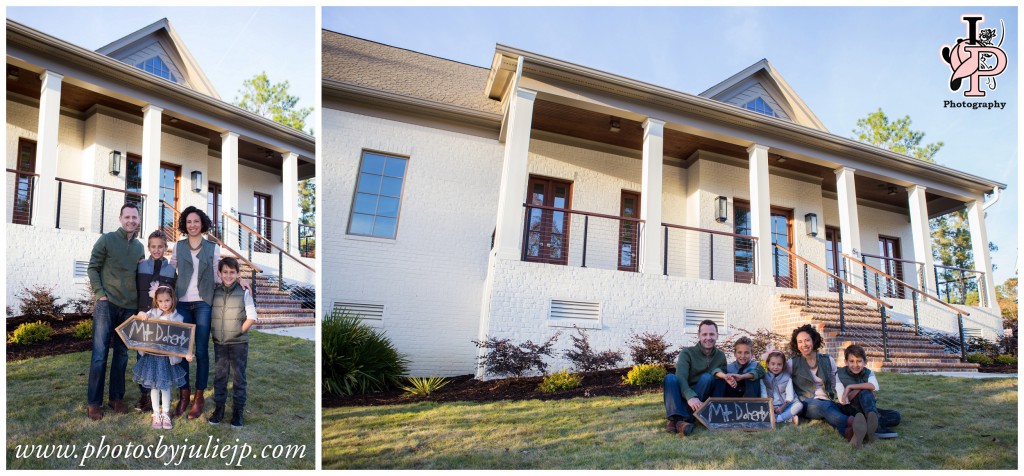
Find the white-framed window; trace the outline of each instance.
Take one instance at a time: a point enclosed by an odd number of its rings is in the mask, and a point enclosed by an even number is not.
[[[177,82],[175,77],[167,65],[163,62],[159,56],[156,56],[136,65],[137,67],[151,73],[169,80],[173,82]]]
[[[755,99],[749,102],[742,107],[764,115],[774,117],[778,117],[771,107],[759,96]]]
[[[348,234],[381,238],[394,239],[396,235],[404,181],[408,158],[368,151],[364,151],[362,155],[356,187],[348,225]]]

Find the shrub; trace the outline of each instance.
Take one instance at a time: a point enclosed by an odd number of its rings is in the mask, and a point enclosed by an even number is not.
[[[662,383],[667,373],[666,369],[660,364],[654,363],[649,364],[640,364],[633,366],[623,379],[624,383],[636,386],[642,386]]]
[[[999,355],[999,348],[996,342],[980,337],[975,336],[973,337],[969,337],[965,339],[968,353],[980,353],[991,356]]]
[[[24,316],[39,317],[46,317],[59,320],[63,319],[62,314],[67,306],[66,304],[57,304],[58,298],[53,295],[53,287],[48,287],[41,285],[37,285],[32,288],[26,287],[15,296],[21,300],[20,307],[20,311]]]
[[[752,332],[745,329],[729,326],[738,332],[719,342],[719,346],[727,355],[729,360],[733,359],[734,342],[745,335],[749,337],[753,343],[752,348],[752,355],[755,360],[761,359],[769,348],[785,351],[788,346],[789,337],[775,333],[766,329],[760,328]]]
[[[553,357],[553,345],[560,335],[560,330],[541,345],[534,344],[531,340],[517,346],[508,339],[501,339],[490,337],[483,341],[472,341],[479,349],[487,349],[486,354],[478,358],[478,366],[497,376],[511,376],[517,378],[524,376],[531,368],[542,374],[546,373],[547,365],[543,360],[543,356]]]
[[[78,297],[71,299],[67,305],[75,314],[93,314],[95,306],[95,302],[94,295],[91,289],[88,285],[85,285]]]
[[[598,353],[593,351],[590,345],[588,335],[583,329],[576,329],[578,335],[570,335],[574,348],[564,351],[563,355],[572,363],[574,368],[578,371],[585,372],[596,371],[611,368],[623,360],[622,352],[609,350]]]
[[[41,321],[24,323],[18,326],[15,331],[8,336],[8,342],[14,344],[29,345],[49,340],[53,332],[52,327],[48,324]]]
[[[671,352],[668,351],[669,345],[664,339],[668,332],[668,331],[660,335],[654,332],[646,332],[642,334],[635,334],[631,336],[627,342],[630,355],[635,364],[652,364],[659,363],[669,365],[674,364],[676,358],[680,351],[678,350]]]
[[[542,392],[549,393],[575,389],[582,385],[582,377],[577,374],[570,374],[566,368],[561,371],[545,376],[542,382],[537,389]]]
[[[990,365],[993,363],[993,359],[984,354],[979,352],[967,354],[967,361],[971,363],[975,363],[983,365]]]
[[[1017,365],[1018,360],[1016,356],[1008,354],[1001,354],[996,357],[995,362],[1002,365]]]
[[[406,393],[406,396],[412,397],[415,396],[427,396],[439,390],[448,384],[448,380],[442,377],[411,377],[407,379],[410,385],[402,388]]]
[[[341,395],[350,395],[381,391],[399,387],[402,382],[402,375],[406,374],[409,361],[405,355],[398,352],[388,338],[381,332],[362,323],[359,318],[344,312],[327,315],[322,321],[322,375],[324,391],[330,394]]]
[[[76,338],[84,340],[92,338],[93,334],[93,325],[92,320],[83,320],[78,323],[72,330],[72,335]]]

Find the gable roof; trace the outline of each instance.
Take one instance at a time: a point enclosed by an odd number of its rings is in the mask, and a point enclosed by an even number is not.
[[[501,114],[501,103],[488,98],[484,92],[490,69],[466,64],[338,33],[324,29],[322,33],[322,80],[388,93],[405,98],[487,114]]]
[[[96,52],[125,62],[133,54],[148,46],[155,41],[168,56],[167,58],[181,74],[181,82],[186,86],[220,100],[219,95],[166,17],[155,22],[106,45],[96,50]]]
[[[699,96],[726,102],[754,86],[759,85],[771,96],[763,99],[767,102],[776,103],[782,107],[786,120],[822,131],[828,132],[826,127],[766,59],[761,60],[699,94]],[[742,108],[742,104],[734,104]]]

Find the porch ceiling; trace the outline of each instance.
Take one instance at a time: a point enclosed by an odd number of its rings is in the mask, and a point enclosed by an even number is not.
[[[537,99],[534,106],[533,129],[642,152],[643,126],[640,122],[545,100]],[[745,161],[749,155],[743,146],[665,128],[664,155],[685,161],[683,167],[688,167],[690,163],[685,162],[695,151],[702,150]],[[855,175],[857,198],[890,206],[909,214],[908,193],[903,185],[899,185],[863,175]],[[772,169],[783,170],[821,179],[823,191],[835,193],[837,189],[834,169],[770,152],[768,161]],[[964,206],[963,202],[934,194],[929,191],[926,195],[929,212],[933,217],[945,214]],[[611,120],[619,121],[619,131],[613,132],[610,127]],[[890,187],[895,187],[895,194],[889,194]]]
[[[84,88],[66,80],[61,87],[61,107],[67,109],[82,113],[97,105],[107,107],[131,116],[141,124],[143,115],[140,106],[103,93]],[[179,117],[174,117],[174,111],[165,110],[161,117],[163,130],[174,129],[203,137],[208,140],[208,149],[219,153],[221,149],[221,138],[219,132]],[[275,170],[279,172],[283,162],[283,154],[258,144],[239,138],[239,158],[257,165],[267,170]],[[38,74],[14,66],[8,63],[7,69],[15,68],[21,71],[17,77],[7,76],[7,91],[38,100],[40,96],[42,81]],[[314,164],[299,160],[299,178],[304,179],[314,177]]]

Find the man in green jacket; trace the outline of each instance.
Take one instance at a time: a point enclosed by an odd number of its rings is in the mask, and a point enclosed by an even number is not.
[[[684,437],[690,434],[695,427],[693,414],[710,395],[714,378],[712,371],[726,367],[727,361],[724,353],[716,347],[718,332],[717,324],[710,320],[703,320],[698,327],[698,345],[682,349],[676,360],[676,374],[667,374],[664,380],[664,397],[667,419],[666,430]]]
[[[116,413],[124,413],[128,410],[123,401],[125,390],[125,376],[128,357],[126,345],[115,333],[115,329],[139,310],[135,275],[138,263],[144,256],[144,247],[136,237],[139,225],[139,210],[134,204],[125,203],[119,213],[120,229],[101,236],[94,245],[89,261],[88,274],[91,288],[97,300],[93,317],[93,347],[88,382],[88,415],[93,420],[103,419],[102,405],[107,359],[112,344],[114,352],[109,385],[109,405]]]

